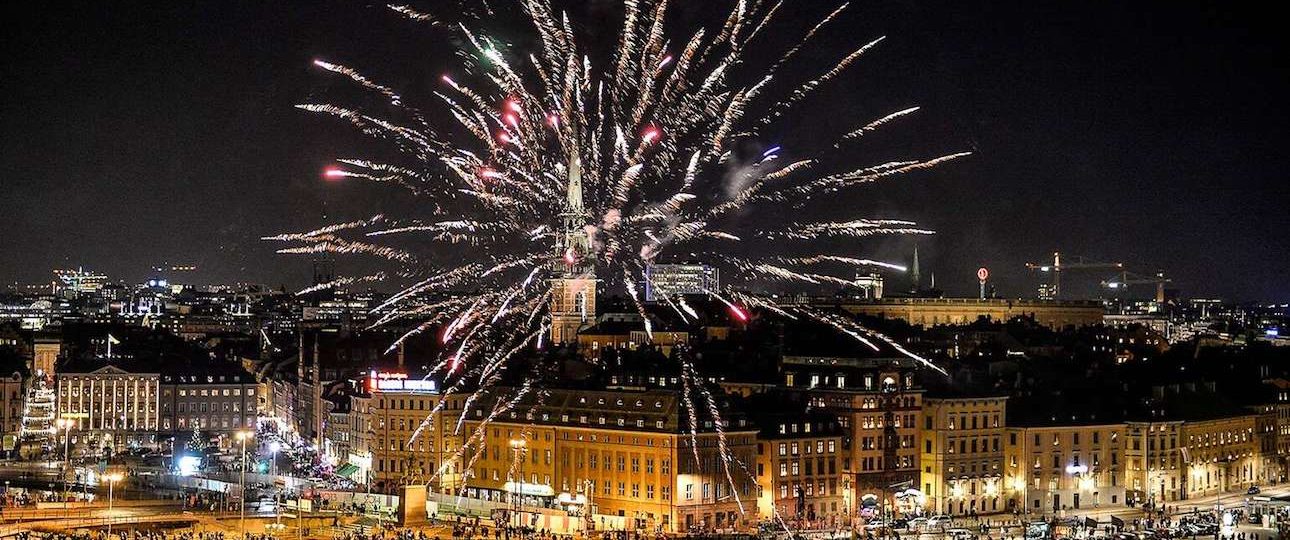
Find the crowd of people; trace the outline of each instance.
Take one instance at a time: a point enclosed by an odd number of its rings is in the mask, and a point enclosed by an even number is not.
[[[335,540],[440,540],[437,536],[432,538],[425,534],[424,531],[415,531],[408,529],[382,528],[374,528],[369,532],[348,532],[334,537]]]
[[[44,540],[236,540],[236,535],[226,535],[220,532],[173,531],[155,530],[122,530],[114,531],[110,534],[103,530],[96,531],[69,533],[54,533],[24,532],[14,536],[19,540],[31,540],[35,539]]]

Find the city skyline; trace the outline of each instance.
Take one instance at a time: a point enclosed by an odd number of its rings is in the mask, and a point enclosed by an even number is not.
[[[972,295],[976,267],[988,266],[1003,296],[1029,296],[1036,281],[1022,266],[1055,251],[1126,262],[1142,272],[1162,268],[1187,295],[1276,302],[1286,297],[1278,268],[1285,267],[1284,185],[1274,181],[1277,159],[1268,152],[1285,133],[1263,121],[1284,111],[1281,102],[1261,103],[1285,82],[1254,68],[1278,51],[1249,12],[1227,12],[1222,20],[1254,27],[1252,42],[1235,30],[1217,28],[1206,10],[1167,10],[1149,17],[1140,9],[1065,6],[1061,17],[1019,9],[950,10],[878,3],[848,12],[843,23],[889,39],[845,85],[861,96],[829,96],[860,118],[893,105],[917,104],[924,107],[909,129],[893,131],[898,148],[971,148],[973,157],[866,194],[877,209],[917,220],[939,233],[920,243],[925,268],[950,294]],[[274,256],[260,236],[318,224],[324,217],[360,217],[381,194],[364,187],[328,185],[318,178],[331,157],[357,148],[347,139],[289,107],[328,86],[307,63],[319,54],[357,59],[388,55],[399,41],[435,40],[382,13],[338,2],[305,8],[162,8],[62,14],[15,13],[31,23],[11,40],[33,53],[7,65],[6,82],[18,92],[8,107],[3,161],[13,173],[9,193],[0,204],[0,224],[13,233],[0,240],[2,250],[27,254],[0,262],[0,280],[26,282],[45,281],[51,268],[82,265],[135,280],[159,260],[195,262],[205,282],[254,281],[290,287],[307,283],[309,264]],[[913,244],[900,241],[868,243],[874,258],[904,260]],[[414,74],[404,82],[435,78],[450,58],[417,67],[412,59],[397,59]],[[963,22],[995,17],[1001,29],[1033,24],[1031,32],[998,35]],[[134,24],[145,19],[167,46],[156,58],[139,54],[157,44]],[[113,48],[90,48],[96,31],[117,37]],[[389,31],[386,37],[346,24],[355,18]],[[200,20],[229,20],[218,32],[193,26]],[[703,19],[704,10],[681,6],[682,17]],[[63,219],[74,207],[89,213],[89,219]],[[1233,76],[1209,79],[1203,73],[1221,67]],[[1153,138],[1151,129],[1191,136]],[[1153,17],[1165,17],[1168,31],[1149,25]],[[1219,44],[1179,38],[1189,31]],[[1228,92],[1254,100],[1230,104]],[[1174,47],[1206,48],[1190,55]]]
[[[47,540],[670,540],[992,540],[1290,539],[1290,256],[1285,113],[1290,78],[1274,69],[1290,49],[1271,16],[1227,5],[754,0],[416,0],[412,3],[310,2],[0,7],[16,25],[0,77],[0,169],[6,176],[0,226],[0,537]]]

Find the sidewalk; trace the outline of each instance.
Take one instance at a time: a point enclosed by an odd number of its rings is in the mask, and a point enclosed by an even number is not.
[[[1243,506],[1247,498],[1253,496],[1241,491],[1194,498],[1166,503],[1170,514],[1177,515],[1191,512],[1193,507],[1199,510],[1213,509],[1221,497],[1224,507],[1238,507]],[[1112,515],[1128,521],[1133,519],[1146,517],[1146,512],[1140,507],[1128,507],[1116,505],[1097,508],[1089,507],[1077,509],[1069,509],[1058,513],[1058,517],[1063,518],[1077,517],[1082,518],[1093,518],[1102,523],[1109,522]],[[1257,497],[1278,497],[1290,495],[1290,485],[1282,485],[1264,489]],[[1009,514],[981,516],[981,521],[1014,520],[1021,516]],[[1053,512],[1049,512],[1025,514],[1025,521],[1034,521],[1053,518]]]

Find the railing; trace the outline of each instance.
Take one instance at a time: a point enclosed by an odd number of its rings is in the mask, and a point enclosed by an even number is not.
[[[38,528],[43,530],[52,529],[91,529],[106,528],[109,524],[114,527],[122,525],[136,525],[142,523],[161,523],[175,521],[197,521],[196,517],[179,515],[153,516],[93,517],[62,518],[19,523],[4,525],[0,525],[0,538],[8,537],[26,532],[30,532]],[[67,523],[57,523],[61,521]]]

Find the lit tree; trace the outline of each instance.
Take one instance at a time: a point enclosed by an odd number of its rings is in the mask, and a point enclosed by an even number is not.
[[[208,441],[202,434],[198,424],[194,424],[192,433],[186,447],[190,451],[194,453],[200,454],[205,452],[209,445]]]

